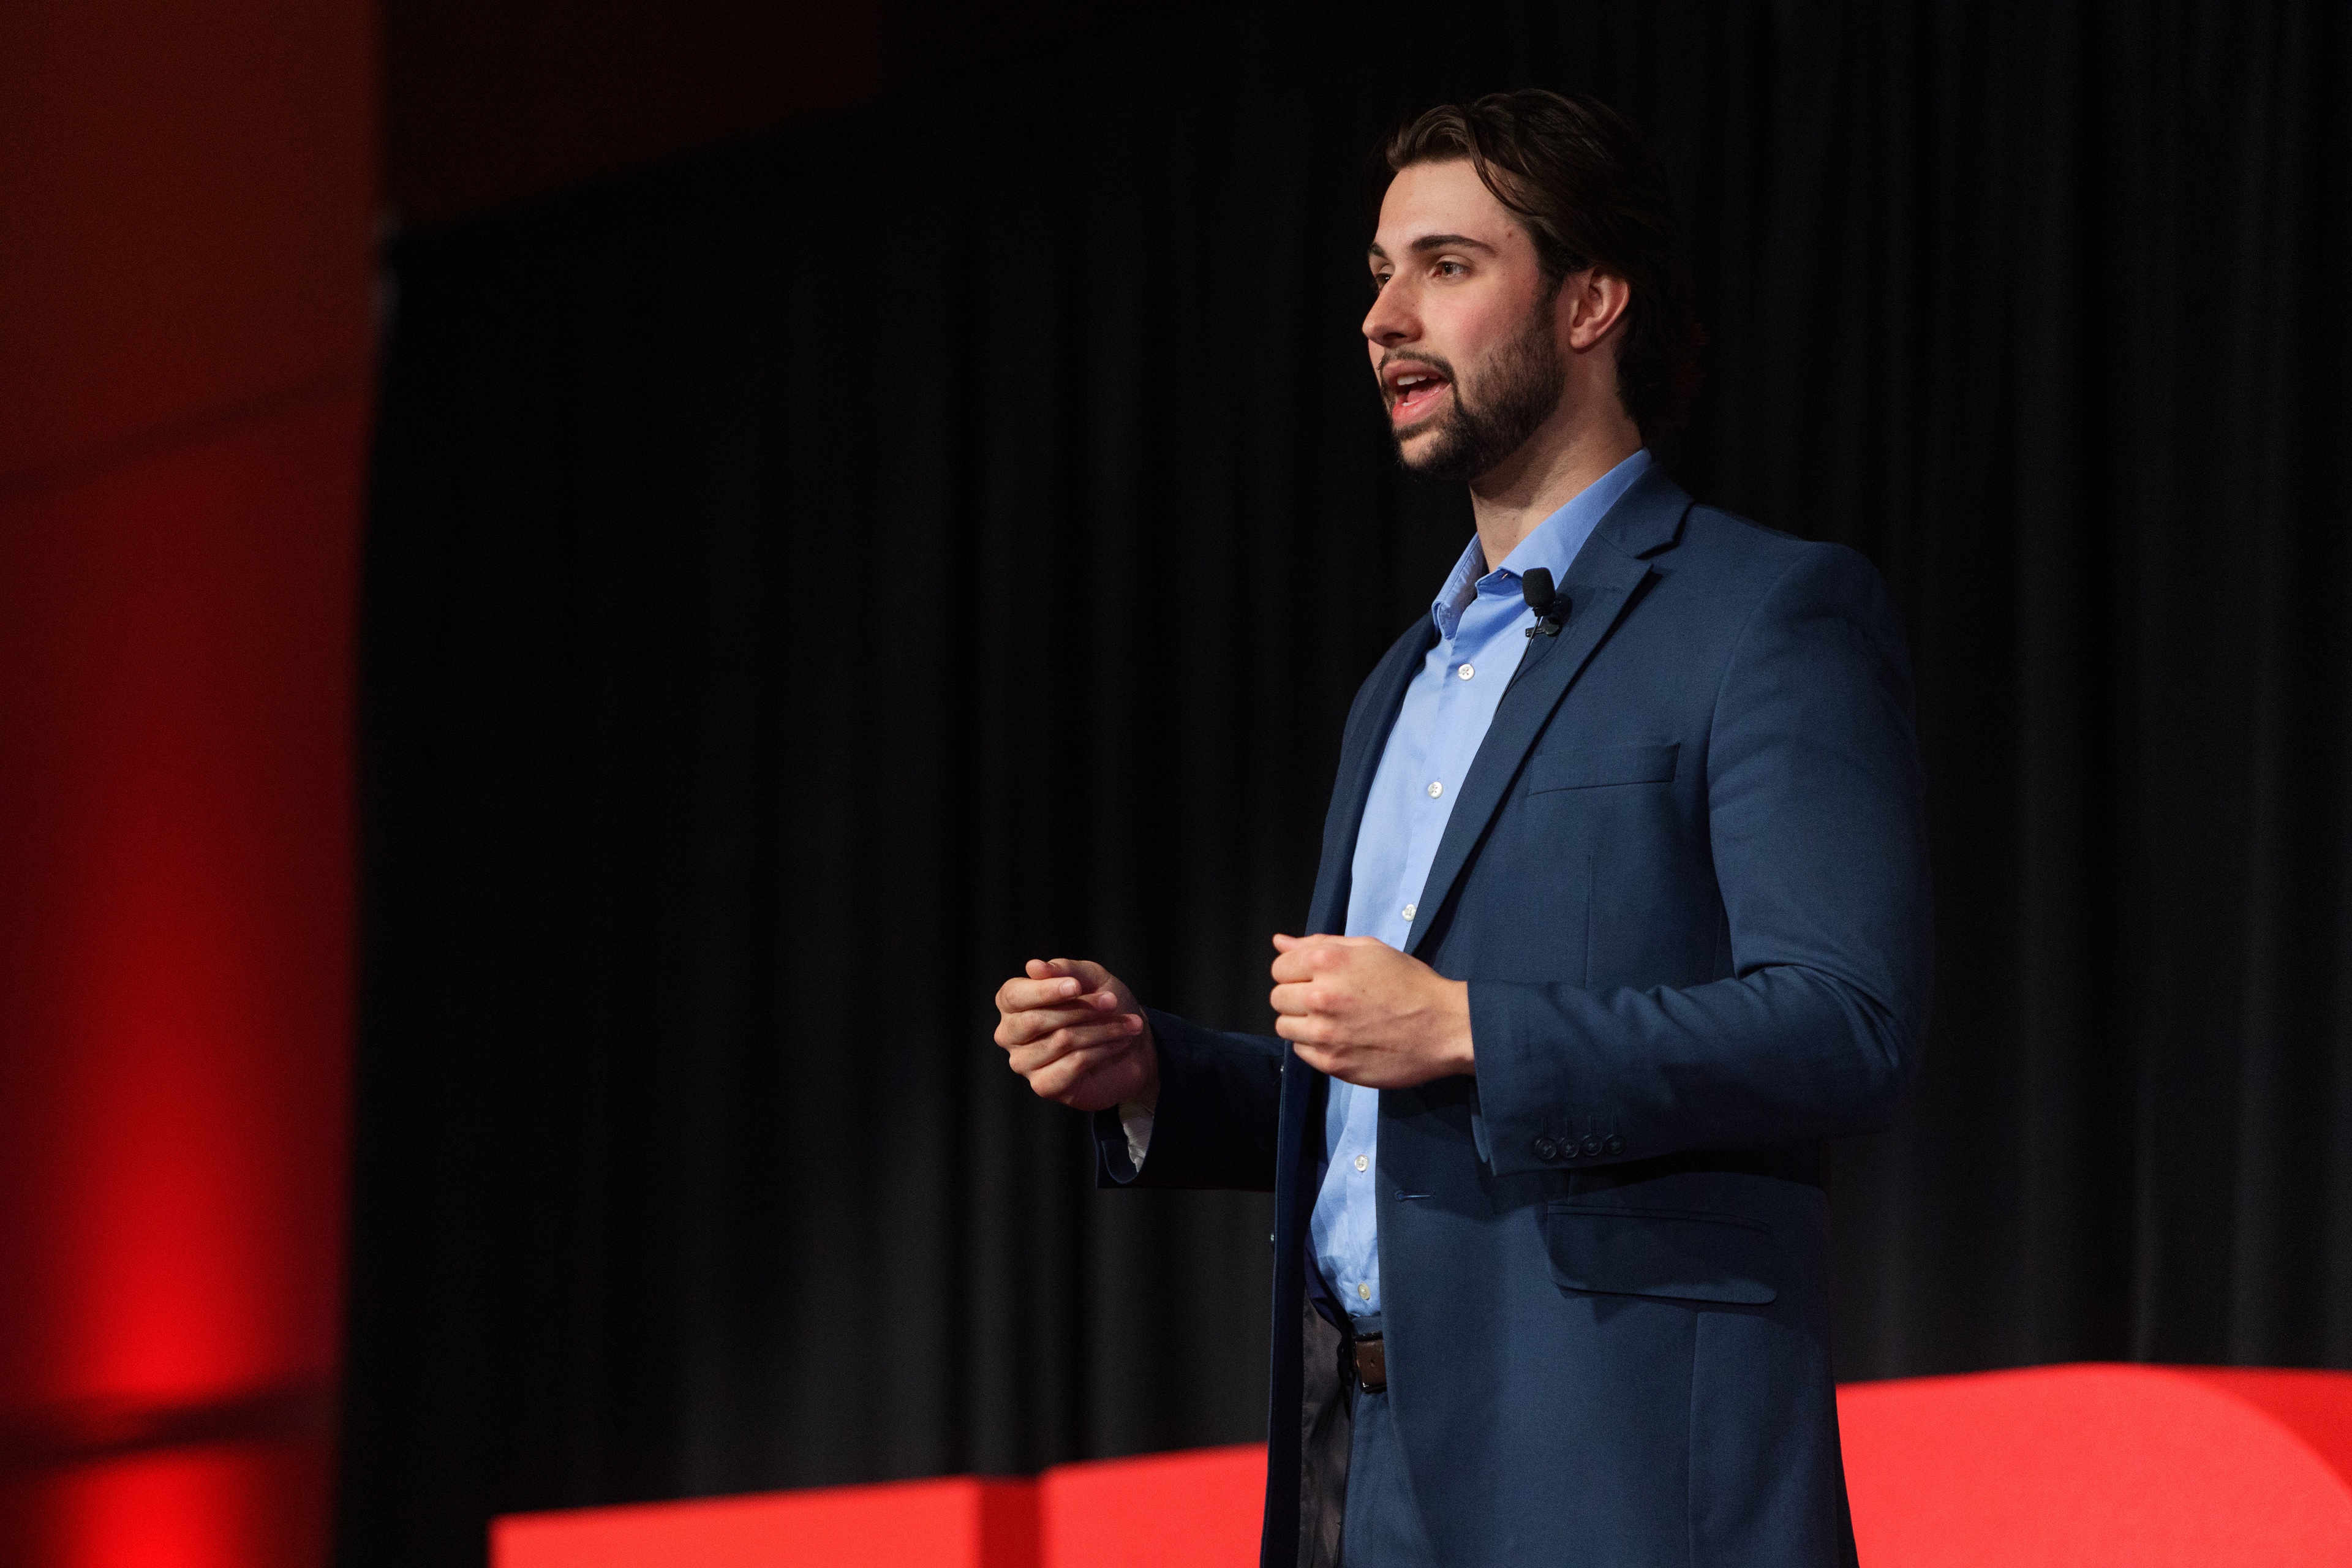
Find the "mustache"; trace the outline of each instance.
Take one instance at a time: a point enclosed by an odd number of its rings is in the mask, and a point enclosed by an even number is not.
[[[1375,371],[1384,400],[1394,401],[1386,375],[1391,366],[1407,365],[1429,369],[1458,387],[1459,380],[1448,361],[1437,356],[1411,353],[1401,353],[1392,351],[1384,354]]]

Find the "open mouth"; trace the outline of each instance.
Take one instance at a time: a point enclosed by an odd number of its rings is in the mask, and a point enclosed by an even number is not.
[[[1393,426],[1415,424],[1433,411],[1452,383],[1442,372],[1423,363],[1391,366],[1382,375]]]

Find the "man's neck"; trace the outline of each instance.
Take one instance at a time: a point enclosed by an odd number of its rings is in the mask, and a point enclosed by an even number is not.
[[[1469,486],[1476,528],[1486,569],[1494,570],[1546,519],[1643,447],[1638,427],[1613,407],[1607,417],[1580,421],[1575,428],[1555,432],[1548,426],[1502,465]]]

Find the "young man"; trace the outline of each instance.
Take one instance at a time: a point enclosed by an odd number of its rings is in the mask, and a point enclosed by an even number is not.
[[[1477,531],[1434,604],[1371,672],[1349,717],[1307,936],[1274,936],[1277,1038],[1216,1032],[1146,1007],[1097,963],[1041,960],[1000,989],[998,1041],[1038,1093],[1096,1114],[1103,1179],[1118,1185],[1272,1188],[1278,1195],[1265,1568],[1829,1563],[1852,1560],[1832,1383],[1822,1140],[1885,1126],[1914,1067],[1929,982],[1927,881],[1905,642],[1877,574],[1853,552],[1785,537],[1694,502],[1651,459],[1643,440],[1683,414],[1698,335],[1664,177],[1625,122],[1594,101],[1524,91],[1431,110],[1391,138],[1363,336],[1404,465],[1470,486]]]

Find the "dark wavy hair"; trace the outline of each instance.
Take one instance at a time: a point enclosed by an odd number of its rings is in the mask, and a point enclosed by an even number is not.
[[[1415,164],[1466,159],[1496,199],[1521,220],[1534,240],[1545,278],[1555,288],[1570,274],[1596,266],[1626,280],[1631,295],[1617,360],[1619,400],[1647,440],[1684,424],[1700,381],[1698,358],[1706,336],[1697,320],[1688,266],[1664,168],[1636,131],[1617,112],[1590,97],[1528,89],[1487,95],[1469,104],[1434,107],[1392,132],[1381,153],[1391,175]]]

